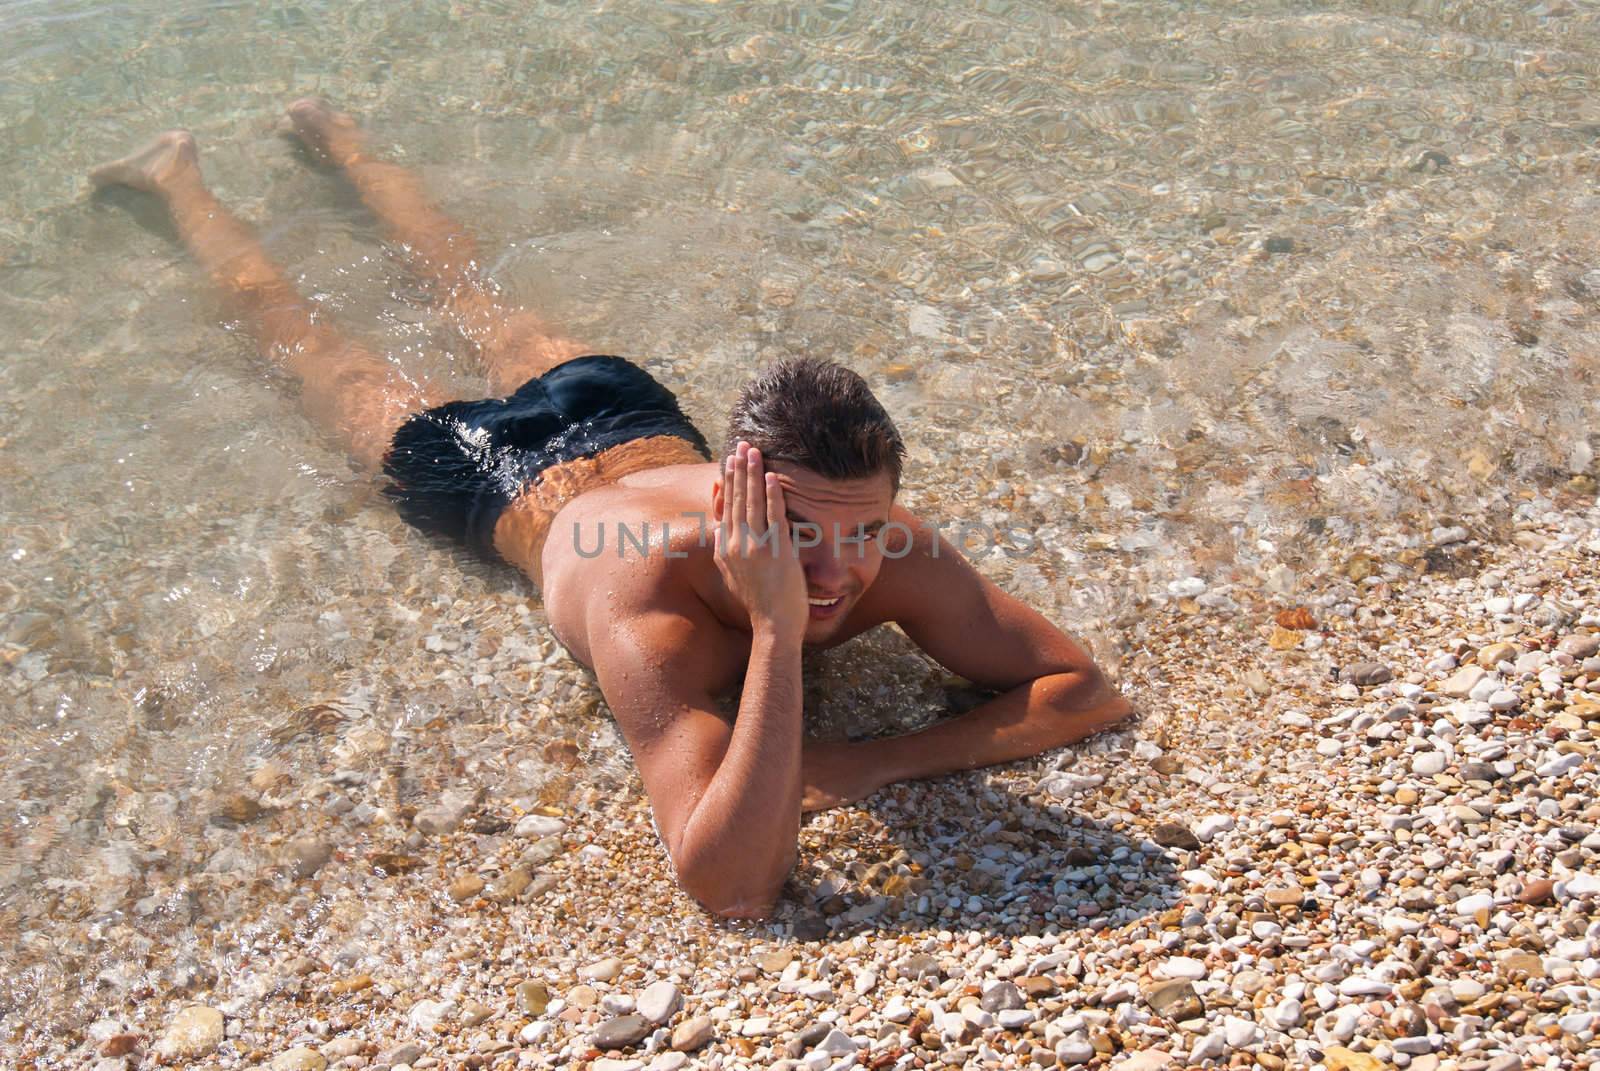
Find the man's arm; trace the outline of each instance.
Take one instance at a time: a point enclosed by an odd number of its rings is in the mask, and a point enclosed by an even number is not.
[[[801,809],[801,636],[758,626],[754,634],[737,717],[732,725],[718,713],[705,684],[717,673],[708,653],[721,643],[735,642],[716,621],[654,611],[607,627],[591,651],[600,685],[628,741],[650,799],[658,829],[675,866],[679,883],[710,911],[724,916],[759,917],[769,913],[795,860]]]
[[[916,733],[855,744],[806,745],[806,810],[848,803],[894,781],[934,776],[1023,758],[1082,739],[1129,716],[1132,706],[1110,685],[1084,649],[1037,612],[997,587],[930,527],[898,508],[895,517],[913,530],[914,546],[904,557],[884,565],[882,613],[899,624],[910,639],[949,670],[1002,694],[964,714]]]
[[[684,888],[716,914],[759,917],[768,914],[795,860],[801,807],[801,648],[809,613],[803,572],[790,540],[782,490],[756,450],[740,442],[712,496],[716,518],[715,563],[728,589],[750,614],[750,650],[738,715],[732,726],[712,713],[707,684],[714,679],[715,652],[729,632],[689,598],[648,598],[631,612],[596,600],[598,619],[590,622],[591,653],[600,684],[632,747],[661,833]]]

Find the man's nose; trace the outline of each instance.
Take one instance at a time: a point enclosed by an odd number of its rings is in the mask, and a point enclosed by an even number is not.
[[[844,562],[840,560],[835,548],[829,546],[825,543],[802,551],[801,565],[809,586],[813,588],[833,592],[843,588],[848,572]]]

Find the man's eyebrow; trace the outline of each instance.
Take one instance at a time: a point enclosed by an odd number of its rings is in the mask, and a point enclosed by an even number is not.
[[[818,527],[814,522],[798,514],[793,509],[786,509],[786,517],[791,523],[812,525]],[[878,519],[857,525],[863,529],[870,530],[885,527],[888,523],[886,519]]]

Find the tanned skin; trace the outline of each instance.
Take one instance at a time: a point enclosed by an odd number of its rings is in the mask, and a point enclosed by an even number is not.
[[[661,833],[684,887],[713,913],[754,918],[769,914],[794,861],[801,813],[859,801],[887,784],[1025,758],[1081,739],[1125,719],[1132,708],[1108,683],[1085,650],[1041,615],[995,586],[930,526],[893,502],[890,477],[832,481],[792,464],[769,462],[744,443],[724,463],[660,468],[578,496],[557,515],[543,550],[544,597],[551,627],[576,658],[592,668],[638,764]],[[811,742],[802,740],[801,650],[829,648],[889,621],[951,672],[1002,693],[984,705],[918,733],[860,743]],[[614,529],[619,522],[655,538],[647,555],[630,543],[619,557]],[[889,521],[906,527],[858,542],[835,543],[831,534],[874,533]],[[812,613],[807,598],[843,598],[829,617]],[[736,718],[717,714],[719,697],[740,693]],[[792,532],[785,519],[819,526],[821,542],[808,527]],[[765,543],[739,538],[738,519]],[[608,526],[605,550],[594,555],[601,524]],[[694,514],[710,515],[705,539]]]
[[[743,442],[721,463],[678,463],[696,456],[683,440],[663,435],[550,469],[502,515],[493,534],[496,551],[540,585],[550,624],[559,640],[593,672],[639,766],[662,835],[684,888],[717,915],[757,917],[769,914],[795,859],[801,812],[850,804],[890,783],[1019,759],[1076,741],[1126,718],[1130,710],[1081,647],[1042,616],[999,589],[931,528],[894,502],[890,476],[835,481],[784,461],[769,461]],[[204,184],[192,135],[171,130],[131,156],[95,170],[95,184],[131,186],[162,199],[185,245],[249,327],[263,358],[298,378],[306,413],[370,469],[379,468],[393,433],[410,415],[449,398],[342,333],[298,294],[246,225],[231,215]],[[368,152],[362,133],[350,118],[308,98],[289,107],[290,129],[313,154],[340,169],[481,358],[492,390],[505,394],[564,360],[593,351],[553,332],[537,314],[510,304],[475,269],[482,260],[470,235],[428,200],[413,174]],[[975,709],[915,734],[854,744],[802,740],[801,652],[830,647],[889,621],[949,670],[1002,694]],[[618,525],[650,534],[648,549],[616,550]],[[546,510],[539,503],[552,487],[578,492]],[[718,699],[739,694],[737,716],[720,715]],[[840,599],[827,611],[812,610],[807,598]],[[607,547],[592,554],[603,525]],[[882,542],[873,533],[897,521]],[[815,525],[792,533],[791,521]]]

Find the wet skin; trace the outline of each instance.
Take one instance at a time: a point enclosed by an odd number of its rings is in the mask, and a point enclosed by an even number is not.
[[[717,914],[758,917],[769,912],[793,861],[801,812],[850,803],[892,783],[1026,757],[1082,738],[1122,720],[1131,711],[1079,644],[978,573],[956,548],[892,499],[889,477],[837,482],[782,461],[766,465],[744,447],[724,463],[679,465],[638,473],[578,496],[558,512],[542,551],[545,605],[553,632],[581,662],[592,668],[637,762],[663,838],[686,889]],[[830,648],[887,621],[897,623],[911,640],[951,671],[1002,694],[974,710],[916,734],[855,744],[802,741],[799,659],[802,649]],[[719,522],[743,515],[770,542],[741,556],[719,542]],[[806,528],[768,535],[759,518],[768,513],[819,525],[822,539],[813,546]],[[617,524],[652,534],[648,554],[630,544],[618,555]],[[737,715],[719,715],[720,698],[740,695]],[[809,608],[807,598],[838,599],[835,607]],[[884,537],[853,540],[893,521]],[[594,554],[601,525],[607,530],[604,552]],[[786,536],[776,559],[769,547]]]
[[[540,585],[553,632],[595,676],[638,764],[661,833],[683,886],[711,911],[735,917],[768,914],[793,863],[801,813],[860,800],[885,784],[1022,758],[1081,739],[1126,717],[1130,710],[1076,642],[978,573],[952,545],[894,501],[888,476],[833,481],[794,465],[766,462],[744,443],[724,463],[685,463],[698,456],[682,439],[657,435],[549,469],[503,513],[494,533],[495,549]],[[299,378],[305,411],[367,468],[379,468],[395,429],[413,413],[447,401],[428,382],[406,374],[333,326],[298,294],[246,225],[226,211],[202,181],[193,137],[171,130],[134,155],[94,171],[96,185],[129,185],[162,198],[186,247],[244,318],[263,358]],[[529,310],[506,305],[497,290],[476,277],[472,238],[425,197],[414,176],[367,153],[355,123],[318,101],[302,100],[289,107],[290,128],[312,151],[342,170],[481,357],[493,389],[503,393],[588,348],[554,334]],[[949,670],[1002,694],[972,711],[915,734],[857,744],[802,741],[800,652],[832,647],[889,621]],[[616,553],[618,526],[651,534],[649,549]],[[719,699],[737,694],[737,714],[721,715]],[[603,526],[610,540],[605,553],[589,554]],[[902,526],[879,541],[871,534],[884,523]]]

